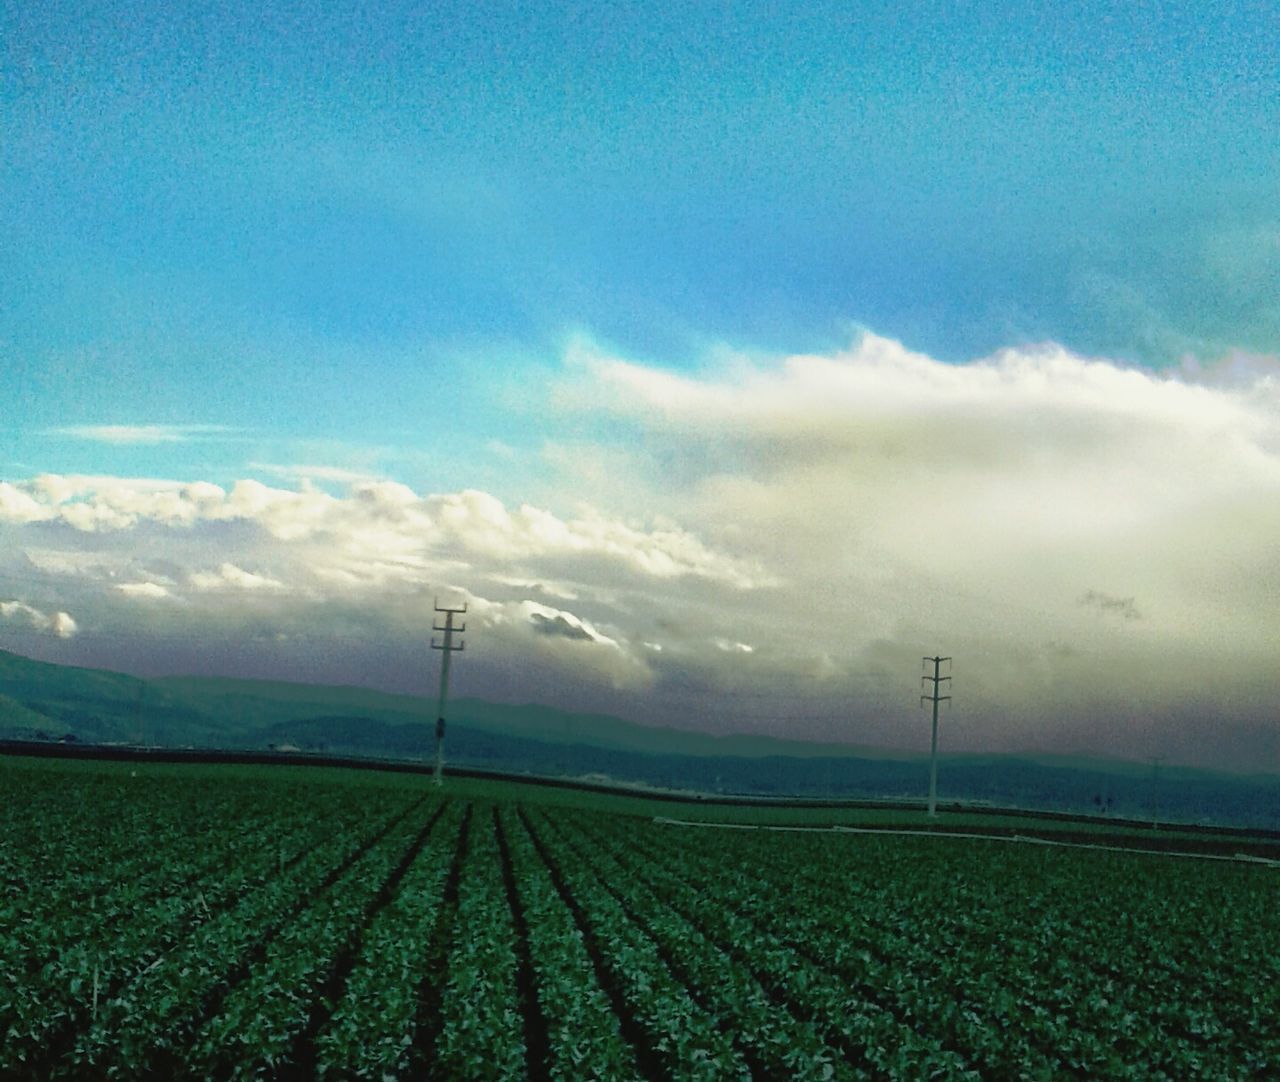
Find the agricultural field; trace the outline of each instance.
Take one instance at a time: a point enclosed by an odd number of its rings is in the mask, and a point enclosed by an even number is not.
[[[604,797],[559,798],[528,785],[451,781],[439,790],[421,775],[279,767],[171,766],[0,758],[0,1075],[6,1078],[328,1078],[413,1079],[1084,1078],[1245,1079],[1280,1075],[1280,867],[962,838],[688,827],[614,810]]]

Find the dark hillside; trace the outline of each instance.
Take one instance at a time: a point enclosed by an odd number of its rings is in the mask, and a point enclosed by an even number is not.
[[[40,663],[0,650],[0,739],[44,741],[70,739],[82,744],[298,753],[424,763],[434,759],[434,701],[366,689],[209,678],[141,679],[123,674]],[[721,736],[650,727],[602,715],[574,715],[536,704],[516,705],[461,699],[451,703],[445,757],[450,765],[532,776],[588,779],[710,794],[847,799],[918,799],[927,792],[928,764],[924,755],[750,736]],[[1230,823],[1263,828],[1280,827],[1280,779],[1272,776],[1244,777],[1167,765],[1156,775],[1145,765],[1102,760],[1023,756],[955,756],[940,759],[940,794],[943,799],[1145,820]]]

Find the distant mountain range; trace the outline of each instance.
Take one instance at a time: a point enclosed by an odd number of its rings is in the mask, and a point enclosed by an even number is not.
[[[119,673],[39,662],[0,649],[0,740],[296,752],[385,759],[430,760],[434,755],[435,701],[363,688],[200,677],[144,679]],[[927,792],[926,755],[849,745],[812,743],[757,735],[716,736],[666,727],[650,727],[604,715],[572,714],[535,704],[513,705],[460,698],[450,702],[446,748],[448,763],[533,775],[589,778],[658,788],[775,796],[915,799]],[[1280,776],[1240,776],[1182,767],[1162,767],[1157,777],[1148,765],[1112,760],[1044,756],[973,755],[940,757],[939,792],[944,798],[1059,811],[1103,813],[1120,817],[1280,828]]]

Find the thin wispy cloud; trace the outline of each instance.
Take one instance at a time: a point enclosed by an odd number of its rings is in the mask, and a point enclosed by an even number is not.
[[[380,480],[380,475],[370,471],[339,466],[318,464],[276,464],[253,461],[247,464],[247,468],[253,472],[282,480],[295,482],[308,481],[347,484]]]
[[[148,445],[180,443],[227,435],[234,430],[227,426],[202,424],[174,425],[147,424],[143,425],[97,425],[69,426],[46,430],[46,435],[117,445]]]

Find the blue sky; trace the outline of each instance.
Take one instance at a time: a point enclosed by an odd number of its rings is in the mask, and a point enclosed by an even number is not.
[[[586,508],[655,531],[668,517],[707,545],[732,545],[732,522],[706,514],[708,492],[741,449],[724,429],[696,444],[613,401],[620,371],[645,370],[644,397],[664,374],[743,393],[800,354],[867,359],[856,345],[868,333],[962,372],[1001,350],[1060,349],[1157,380],[1232,370],[1256,392],[1280,353],[1280,37],[1275,4],[633,4],[303,5],[230,3],[176,13],[170,4],[6,4],[0,30],[0,367],[0,477],[23,484],[45,474],[298,486],[305,478],[335,497],[362,479],[404,484],[421,494],[483,490],[514,509],[527,501],[568,521]],[[641,458],[650,474],[702,485],[694,495],[647,491],[632,475]]]
[[[581,328],[631,354],[674,366],[695,364],[707,342],[782,351],[844,345],[856,323],[953,362],[1048,338],[1082,351],[1169,365],[1185,352],[1276,351],[1274,209],[1280,195],[1276,89],[1280,52],[1273,5],[734,5],[655,12],[651,5],[380,7],[318,15],[312,6],[228,5],[176,17],[168,5],[30,5],[7,20],[3,218],[7,367],[39,420],[96,422],[103,412],[174,422],[257,423],[365,435],[387,387],[406,384],[404,420],[425,410],[431,387],[472,404],[506,356],[554,358],[567,330]],[[339,409],[332,392],[359,357],[372,391]],[[1232,275],[1214,264],[1215,245],[1237,252]]]

